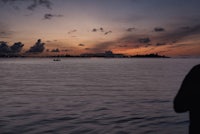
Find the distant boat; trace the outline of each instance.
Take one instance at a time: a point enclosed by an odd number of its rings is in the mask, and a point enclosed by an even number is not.
[[[62,60],[58,58],[54,58],[56,59],[53,59],[53,61],[60,61]]]

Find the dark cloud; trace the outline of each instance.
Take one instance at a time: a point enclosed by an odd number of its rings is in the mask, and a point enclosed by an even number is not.
[[[159,27],[154,28],[154,31],[157,32],[164,32],[165,30],[166,29]]]
[[[19,53],[22,49],[24,45],[25,44],[20,43],[22,42],[16,42],[18,43],[14,43],[11,47],[10,46],[11,52],[15,53]]]
[[[92,32],[101,32],[105,34],[103,35],[107,35],[112,33],[112,31],[110,30],[106,32],[105,31],[103,27],[98,28],[100,29],[94,28],[93,27]]]
[[[77,32],[77,30],[75,29],[70,31],[67,33],[70,34]]]
[[[100,31],[103,32],[104,32],[104,30],[101,26]]]
[[[52,9],[52,5],[53,5],[51,1],[49,0],[0,0],[2,2],[6,4],[12,5],[11,6],[15,9],[19,9],[19,7],[13,4],[17,4],[17,2],[23,2],[30,3],[27,5],[27,9],[30,10],[34,10],[39,7],[44,7],[48,9]]]
[[[107,31],[109,32],[105,32],[104,35],[107,35],[112,33],[112,31]]]
[[[161,46],[166,45],[166,43],[156,43],[156,46]]]
[[[104,28],[102,27],[98,28],[94,28],[93,27],[92,32],[96,32],[101,31],[99,32],[104,32]]]
[[[92,32],[97,32],[98,31],[95,27],[94,29],[93,27]]]
[[[32,0],[32,2],[27,8],[27,9],[32,10],[36,9],[38,6],[47,7],[45,8],[52,9],[52,4],[50,0]]]
[[[0,54],[5,53],[10,53],[11,51],[10,47],[8,46],[7,42],[1,41],[0,42]]]
[[[45,47],[44,48],[45,43],[42,43],[41,39],[37,39],[39,40],[26,52],[31,53],[40,53],[44,51]]]
[[[138,39],[139,43],[145,43],[145,44],[150,42],[152,41],[148,38],[142,38]]]
[[[129,28],[125,31],[130,32],[131,32],[136,29],[134,28]]]
[[[200,25],[194,25],[196,26],[191,26],[179,27],[175,29],[170,31],[166,31],[165,30],[164,28],[159,28],[155,30],[158,31],[164,31],[163,34],[151,35],[151,37],[147,37],[150,35],[144,34],[134,34],[128,33],[123,36],[122,37],[117,39],[114,41],[100,43],[95,45],[94,48],[86,49],[88,50],[98,52],[103,52],[104,50],[108,50],[111,48],[117,48],[117,47],[122,49],[125,48],[135,49],[140,48],[154,48],[162,46],[173,46],[177,44],[181,40],[193,35],[200,35]]]
[[[4,54],[2,55],[6,54],[7,55],[17,54],[20,53],[24,45],[25,44],[23,44],[20,42],[15,43],[11,46],[9,46],[7,42],[1,41],[0,42],[0,55]]]
[[[99,43],[94,45],[94,47],[92,48],[87,48],[86,50],[94,52],[103,52],[107,50],[110,50],[118,48],[121,49],[130,49],[147,48],[155,48],[153,47],[168,45],[168,42],[160,41],[159,43],[155,43],[158,39],[154,37],[151,37],[151,40],[148,36],[141,34],[143,35],[139,34],[127,34],[123,36],[122,37],[117,39],[113,41]]]
[[[53,18],[54,17],[63,17],[63,15],[57,14],[52,14],[48,13],[44,15],[44,19],[49,20]]]
[[[79,44],[80,48],[81,47],[85,46],[85,44]]]

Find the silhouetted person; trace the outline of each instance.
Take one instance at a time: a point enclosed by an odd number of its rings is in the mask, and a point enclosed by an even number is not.
[[[186,112],[189,111],[190,125],[189,130],[189,134],[200,134],[200,96],[200,65],[195,65],[186,76],[174,100],[174,110],[178,113]]]

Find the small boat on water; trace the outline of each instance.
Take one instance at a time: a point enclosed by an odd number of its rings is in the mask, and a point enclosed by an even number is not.
[[[60,61],[62,60],[58,58],[54,58],[56,59],[53,59],[53,61]]]

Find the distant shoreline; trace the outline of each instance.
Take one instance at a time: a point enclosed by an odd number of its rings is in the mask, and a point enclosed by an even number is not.
[[[94,58],[99,59],[199,59],[200,57],[125,57],[121,58],[115,57],[83,57],[77,56],[65,57],[59,56],[61,57],[53,56],[30,56],[22,57],[24,56],[21,56],[17,57],[0,57],[0,59],[28,59],[30,58],[35,59],[39,58],[38,59],[42,58],[40,59],[60,59],[58,58],[67,59],[90,59]]]
[[[6,54],[0,55],[0,58],[172,58],[164,55],[162,55],[154,54],[154,53],[142,55],[129,55],[129,56],[122,54],[116,54],[111,51],[107,51],[104,53],[89,53],[78,55],[62,55],[45,56],[35,55],[14,55]]]
[[[84,59],[91,58],[99,58],[112,59],[110,58],[115,59],[137,59],[135,58],[141,59],[145,58],[158,59],[165,58],[163,59],[168,58],[172,58],[170,57],[163,57],[165,56],[158,57],[154,57],[140,56],[134,56],[120,57],[99,57],[101,56],[97,57],[99,56],[95,57],[96,56],[92,57],[88,57],[74,56],[11,56],[5,57],[7,56],[3,57],[0,56],[1,59],[6,58],[23,58],[21,59],[26,58],[80,58]]]

